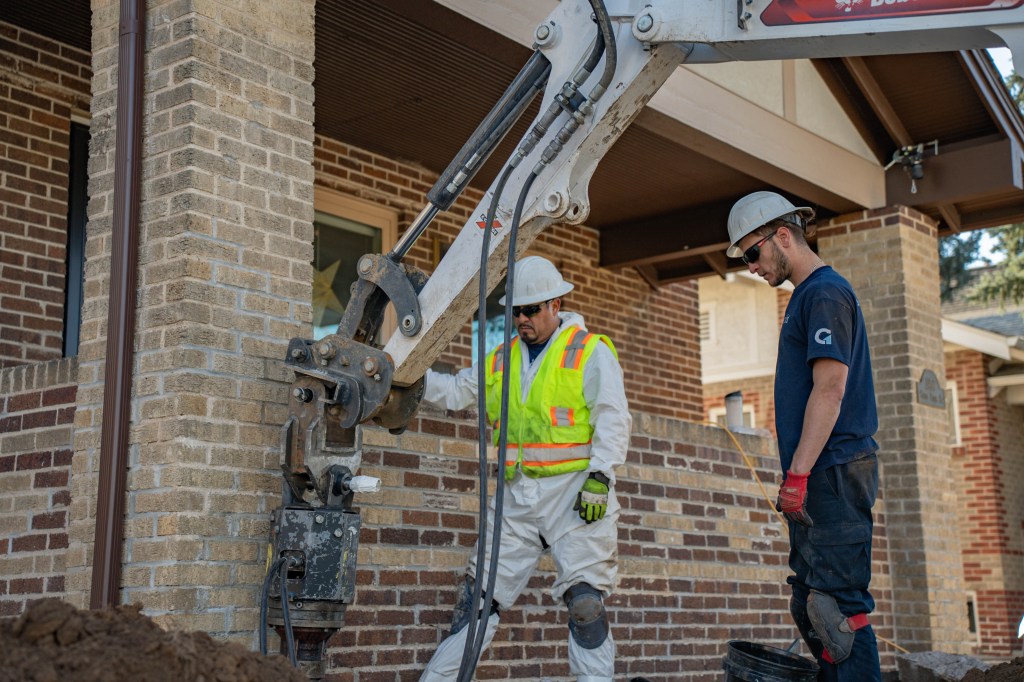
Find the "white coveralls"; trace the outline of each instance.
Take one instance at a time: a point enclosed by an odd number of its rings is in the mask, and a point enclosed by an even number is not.
[[[614,493],[615,469],[625,461],[629,444],[631,424],[620,365],[609,348],[600,342],[584,366],[583,388],[593,430],[589,470],[539,478],[527,478],[518,468],[513,479],[505,484],[499,557],[494,598],[502,610],[512,607],[536,569],[546,541],[555,560],[557,575],[550,594],[559,603],[565,591],[574,584],[585,581],[608,597],[615,585],[617,570],[617,520],[620,508]],[[477,368],[469,367],[452,376],[428,371],[423,401],[440,409],[461,410],[477,404]],[[606,641],[597,649],[584,649],[569,634],[569,667],[578,682],[612,682],[616,647],[610,631]],[[604,472],[611,482],[607,512],[602,520],[587,525],[573,508],[577,494],[591,471]],[[468,626],[441,642],[419,682],[446,682],[456,678],[463,654]],[[547,351],[547,346],[531,364],[525,343],[517,343],[522,354],[521,373],[523,403]],[[490,500],[482,587],[486,587],[493,528],[494,496]],[[583,318],[577,313],[560,312],[561,325],[549,339],[548,344],[569,325],[585,329]],[[499,621],[499,612],[489,618],[483,647],[489,646]],[[474,548],[466,573],[475,577],[477,552]]]

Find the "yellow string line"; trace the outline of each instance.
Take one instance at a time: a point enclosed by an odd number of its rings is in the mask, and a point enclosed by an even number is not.
[[[909,654],[911,652],[892,641],[878,634],[876,629],[875,634],[876,639],[890,645],[894,648],[903,653]]]
[[[731,430],[717,422],[707,421],[701,423],[719,428],[725,432],[730,438],[746,464],[750,470],[762,493],[767,501],[770,509],[775,513],[781,523],[783,528],[788,536],[788,523],[784,516],[777,510],[772,500],[763,483],[759,477],[753,464],[735,436]]]
[[[719,423],[710,421],[703,421],[700,423],[713,426],[723,430],[730,438],[746,464],[750,470],[762,493],[768,502],[770,508],[776,515],[779,519],[787,535],[789,533],[787,520],[776,508],[770,497],[753,464],[735,436],[731,430]],[[907,649],[882,636],[875,629],[875,635],[876,639],[889,645],[903,653],[910,653]]]

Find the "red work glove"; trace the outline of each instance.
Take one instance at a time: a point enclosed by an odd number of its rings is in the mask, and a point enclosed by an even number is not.
[[[813,522],[806,510],[807,484],[810,473],[804,474],[795,474],[790,470],[780,488],[776,509],[781,512],[790,520],[812,528]]]

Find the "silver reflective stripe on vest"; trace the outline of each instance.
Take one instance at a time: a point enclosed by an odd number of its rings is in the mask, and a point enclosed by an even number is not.
[[[542,466],[561,463],[574,460],[589,459],[591,446],[588,442],[584,444],[574,444],[563,446],[546,446],[538,444],[524,444],[521,448],[522,466]],[[508,451],[510,455],[519,444],[508,443]],[[515,465],[516,459],[506,460],[506,465]]]
[[[582,330],[576,330],[565,348],[561,365],[564,368],[577,368],[582,354],[585,349],[585,343],[590,334]]]
[[[574,421],[572,416],[573,410],[570,408],[564,408],[552,407],[552,426],[574,426]]]

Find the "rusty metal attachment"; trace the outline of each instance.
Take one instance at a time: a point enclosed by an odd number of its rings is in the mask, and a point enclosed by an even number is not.
[[[282,506],[272,511],[270,553],[264,591],[265,621],[260,624],[263,639],[266,625],[275,628],[281,637],[282,652],[291,655],[311,680],[323,679],[325,641],[343,625],[345,609],[354,600],[360,517],[351,504],[355,493],[379,491],[379,479],[353,475],[361,461],[361,424],[372,421],[396,433],[401,432],[416,410],[423,393],[423,379],[408,387],[392,386],[393,361],[378,345],[385,309],[390,301],[398,312],[400,333],[412,336],[422,327],[417,293],[427,281],[423,272],[377,255],[363,256],[357,267],[360,278],[353,286],[352,297],[336,333],[315,341],[296,338],[290,341],[284,363],[297,374],[288,394],[289,417],[281,429],[283,464]]]
[[[411,337],[418,333],[422,325],[418,294],[428,280],[426,274],[412,266],[396,262],[382,254],[367,254],[362,257],[357,266],[358,280],[353,284],[351,296],[338,328],[338,335],[375,346],[384,340],[378,338],[385,308],[389,302],[394,306],[399,322],[399,333]]]

